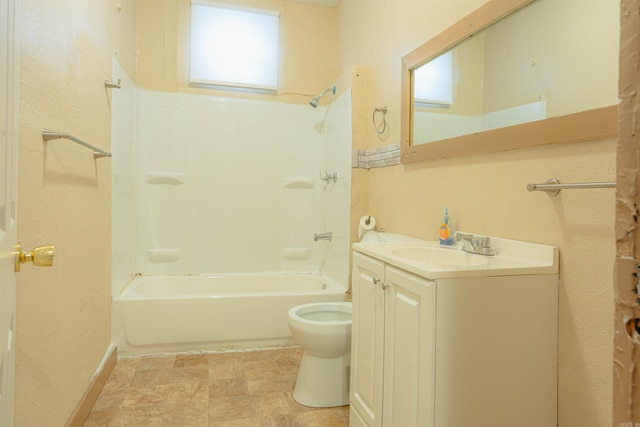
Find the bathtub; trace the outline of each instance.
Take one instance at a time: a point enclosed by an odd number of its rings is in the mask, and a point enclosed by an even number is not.
[[[297,305],[318,301],[344,301],[346,287],[326,277],[316,274],[234,274],[230,275],[159,276],[137,276],[113,301],[113,337],[120,355],[128,356],[170,352],[193,351],[228,351],[288,346],[296,344],[290,334],[287,321],[288,310]]]

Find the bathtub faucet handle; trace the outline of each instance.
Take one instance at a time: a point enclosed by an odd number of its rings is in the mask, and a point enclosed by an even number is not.
[[[331,241],[332,239],[332,232],[326,232],[324,233],[319,233],[321,234],[315,233],[314,234],[314,241],[322,240],[326,240]]]

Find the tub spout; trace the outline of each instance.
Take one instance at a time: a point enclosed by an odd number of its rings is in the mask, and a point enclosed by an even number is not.
[[[321,234],[315,233],[314,236],[314,241],[322,240],[326,240],[331,241],[332,239],[332,232],[326,232],[324,233],[319,233]]]

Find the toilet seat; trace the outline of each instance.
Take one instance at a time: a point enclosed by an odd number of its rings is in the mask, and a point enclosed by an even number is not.
[[[289,312],[289,316],[294,318],[299,321],[313,323],[342,324],[350,324],[352,311],[351,307],[351,303],[309,303],[293,307]]]

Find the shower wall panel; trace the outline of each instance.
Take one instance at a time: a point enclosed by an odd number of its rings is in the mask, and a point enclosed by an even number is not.
[[[187,226],[183,220],[188,209],[184,204],[188,203],[185,184],[186,180],[186,141],[185,107],[160,101],[147,104],[147,100],[141,97],[138,136],[141,150],[137,154],[137,190],[136,194],[137,210],[137,242],[145,242],[137,245],[137,260],[157,265],[154,274],[171,274],[172,270],[164,268],[183,257],[184,236]]]
[[[112,296],[117,296],[133,277],[136,272],[135,255],[134,172],[135,168],[134,153],[134,147],[136,123],[137,88],[114,56],[112,81],[121,81],[121,88],[117,90],[111,90],[112,122],[111,126],[112,204]]]
[[[314,109],[305,105],[177,93],[152,92],[139,90],[136,187],[137,271],[143,274],[210,274],[244,272],[293,271],[319,271],[326,242],[313,242],[313,233],[322,231],[322,189],[318,174],[323,170],[325,108]],[[348,210],[343,213],[348,222]]]
[[[337,173],[338,178],[335,182],[331,181],[323,184],[323,197],[324,227],[326,231],[332,231],[333,237],[331,245],[326,252],[322,270],[323,274],[330,277],[339,282],[347,284],[349,280],[350,238],[350,207],[351,185],[351,137],[352,133],[351,120],[351,90],[347,89],[339,98],[333,101],[328,109],[326,124],[326,143],[323,147],[325,168],[329,174]]]

